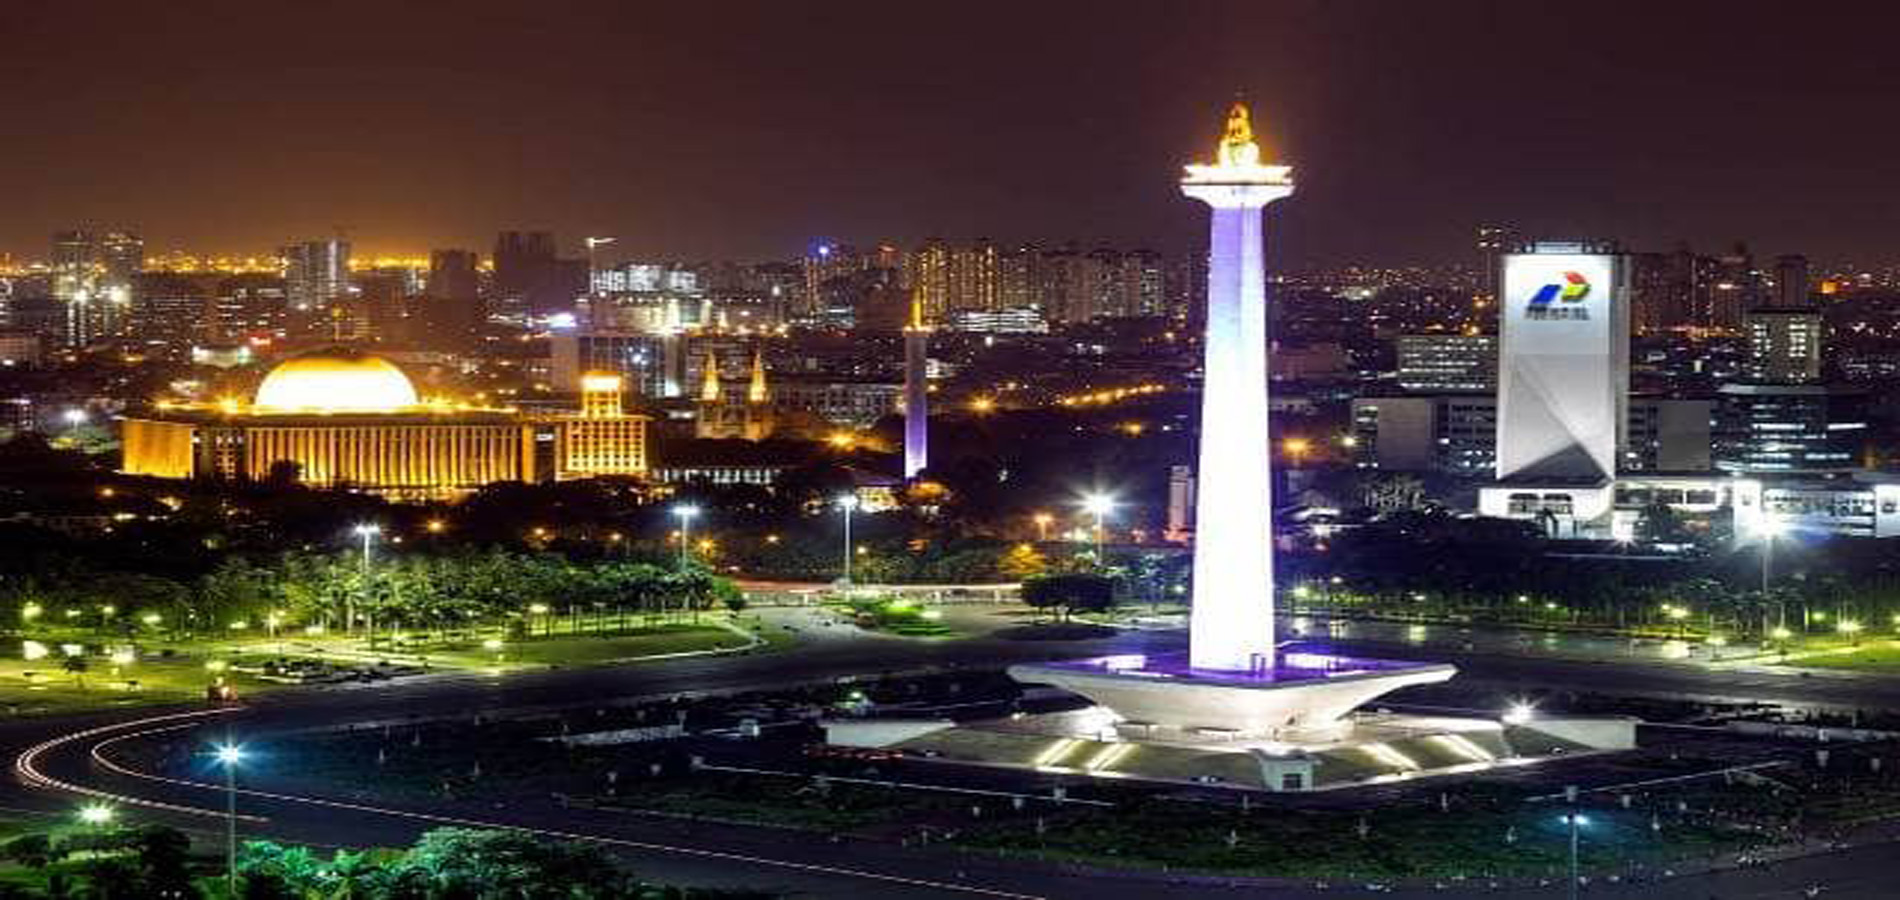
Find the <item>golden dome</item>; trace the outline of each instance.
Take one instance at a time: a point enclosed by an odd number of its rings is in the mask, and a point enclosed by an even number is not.
[[[420,405],[418,396],[409,378],[394,364],[382,358],[343,350],[330,350],[305,355],[285,361],[270,371],[258,386],[252,411],[263,413],[383,413],[399,411]]]

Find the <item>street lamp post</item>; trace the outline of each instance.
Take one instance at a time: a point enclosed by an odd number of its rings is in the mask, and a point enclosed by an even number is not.
[[[858,496],[854,492],[837,497],[836,504],[842,513],[843,563],[841,584],[848,589],[852,583],[853,549],[851,535],[851,529],[853,513],[860,503]]]
[[[374,538],[381,534],[381,527],[373,523],[362,523],[353,527],[353,533],[361,538],[361,566],[362,586],[360,591],[363,605],[367,608],[368,600],[371,552],[371,545]],[[353,634],[356,622],[356,611],[353,603],[346,613],[346,634]],[[372,623],[371,630],[371,642],[373,647],[374,636]]]
[[[679,569],[684,572],[688,562],[690,539],[690,522],[698,515],[700,510],[697,506],[689,504],[680,504],[673,508],[674,515],[678,517],[680,522]]]
[[[1786,531],[1785,524],[1778,517],[1764,517],[1761,528],[1761,591],[1765,605],[1768,598],[1769,587],[1771,582],[1771,564],[1774,539]],[[1777,627],[1786,627],[1786,610],[1785,601],[1777,603]],[[1764,605],[1764,618],[1767,611]]]
[[[1083,501],[1083,509],[1094,516],[1093,531],[1095,560],[1098,567],[1102,567],[1104,563],[1104,527],[1105,517],[1116,507],[1116,500],[1110,495],[1099,493],[1086,495]]]
[[[1580,865],[1579,856],[1580,828],[1587,820],[1573,808],[1566,818],[1569,829],[1569,882],[1567,894],[1570,900],[1577,900],[1580,888]]]
[[[243,759],[242,747],[228,740],[214,751],[216,759],[224,768],[227,799],[227,832],[226,836],[227,876],[227,897],[236,898],[236,801],[235,778],[237,766]]]

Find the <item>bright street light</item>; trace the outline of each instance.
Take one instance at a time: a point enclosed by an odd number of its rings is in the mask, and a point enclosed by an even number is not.
[[[224,767],[227,798],[227,897],[236,897],[236,771],[245,756],[242,747],[228,740],[217,746],[214,752],[215,760]]]
[[[1570,840],[1570,873],[1568,889],[1568,895],[1572,900],[1576,900],[1580,887],[1579,856],[1579,835],[1581,827],[1589,825],[1589,818],[1573,810],[1561,818],[1568,827]]]
[[[1763,518],[1759,528],[1762,537],[1760,550],[1761,576],[1760,590],[1765,600],[1768,595],[1771,582],[1771,570],[1774,540],[1787,532],[1786,523],[1781,517],[1770,515]],[[1786,601],[1777,602],[1777,624],[1786,625]],[[1764,607],[1763,617],[1766,618],[1766,611]]]
[[[699,507],[691,504],[677,504],[672,508],[672,512],[680,521],[679,568],[683,571],[687,566],[690,542],[690,523],[700,512]]]
[[[112,807],[101,804],[90,804],[81,808],[78,814],[82,822],[91,826],[102,826],[111,822],[115,816],[115,812]]]
[[[851,528],[853,512],[860,506],[860,498],[854,493],[847,493],[836,498],[835,505],[842,511],[843,535],[843,565],[841,582],[848,589],[852,583],[852,549]]]
[[[1117,505],[1117,500],[1111,495],[1099,492],[1084,495],[1081,504],[1084,511],[1093,515],[1094,519],[1093,533],[1095,548],[1095,560],[1098,567],[1103,565],[1104,524],[1106,516],[1113,512]]]
[[[383,532],[380,526],[374,523],[358,523],[351,531],[362,539],[361,552],[362,596],[366,606],[368,599],[371,545],[373,540]],[[356,613],[353,600],[350,607],[346,611],[346,633],[354,631]],[[370,639],[372,647],[375,639],[372,624]]]
[[[1531,721],[1535,714],[1535,705],[1527,701],[1514,701],[1507,709],[1501,718],[1504,723],[1512,725],[1522,725]]]

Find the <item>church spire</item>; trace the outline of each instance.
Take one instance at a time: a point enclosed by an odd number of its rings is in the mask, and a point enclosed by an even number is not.
[[[769,398],[765,366],[763,362],[762,350],[755,349],[752,365],[750,380],[747,396],[748,402],[755,404],[766,403]]]
[[[700,398],[702,402],[715,403],[720,401],[722,392],[718,362],[716,354],[708,349],[703,367],[703,377]]]

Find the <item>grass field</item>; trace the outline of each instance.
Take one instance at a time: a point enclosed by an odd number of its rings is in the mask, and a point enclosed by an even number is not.
[[[1887,638],[1863,638],[1857,646],[1845,639],[1831,639],[1824,643],[1810,642],[1801,649],[1789,654],[1785,661],[1786,665],[1803,667],[1878,672],[1900,672],[1900,641]]]
[[[742,647],[750,642],[727,625],[734,618],[723,612],[702,614],[700,623],[661,624],[608,634],[561,634],[504,639],[501,629],[474,629],[451,640],[414,640],[398,645],[386,639],[373,649],[361,642],[330,636],[286,635],[276,639],[263,635],[184,642],[156,638],[101,636],[81,630],[44,629],[0,643],[0,715],[44,715],[122,706],[203,701],[208,687],[221,678],[243,696],[295,687],[236,671],[273,659],[318,659],[344,666],[366,666],[380,661],[438,669],[513,670],[551,666],[603,665],[645,657]],[[791,643],[790,634],[746,618],[741,628],[758,633],[769,649]],[[71,648],[81,648],[87,671],[68,672],[63,665]]]

